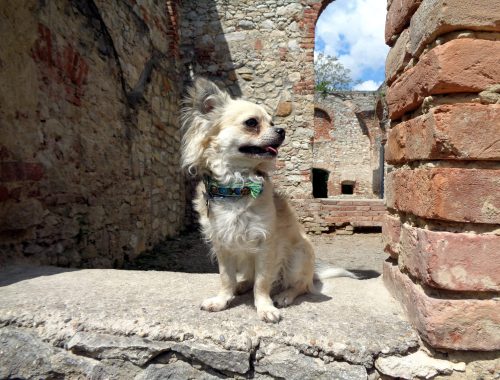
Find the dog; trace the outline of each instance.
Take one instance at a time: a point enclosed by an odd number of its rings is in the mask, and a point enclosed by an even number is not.
[[[314,280],[328,277],[355,276],[342,268],[328,268],[315,272],[315,255],[312,245],[285,197],[274,189],[270,176],[274,169],[278,151],[285,139],[285,129],[274,125],[271,117],[262,106],[242,99],[234,99],[212,82],[199,77],[189,89],[181,111],[182,131],[182,165],[190,175],[201,177],[193,202],[203,234],[211,244],[218,263],[221,283],[221,287],[217,295],[202,301],[201,309],[214,312],[226,309],[237,294],[241,294],[253,288],[255,305],[259,318],[264,321],[275,323],[282,319],[278,307],[285,307],[291,304],[297,296],[315,291]],[[272,289],[279,282],[283,291],[271,298]]]

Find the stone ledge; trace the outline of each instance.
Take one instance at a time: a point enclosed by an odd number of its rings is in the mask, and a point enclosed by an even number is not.
[[[230,376],[275,376],[301,379],[310,378],[364,379],[379,355],[404,355],[418,347],[418,336],[404,319],[398,306],[384,287],[381,278],[360,281],[347,278],[333,279],[324,284],[323,294],[302,297],[297,304],[283,310],[283,320],[274,326],[258,320],[250,294],[238,298],[232,308],[219,313],[206,313],[197,307],[202,299],[215,293],[219,276],[210,274],[105,270],[67,270],[59,268],[10,268],[0,272],[0,327],[0,340],[11,345],[2,347],[29,346],[39,353],[25,357],[21,350],[8,349],[9,355],[0,357],[0,368],[11,368],[21,360],[24,364],[23,371],[30,371],[30,360],[43,352],[48,371],[69,361],[76,363],[73,370],[86,376],[99,372],[124,370],[132,378],[145,378],[152,373],[175,373],[180,376],[193,372],[192,377],[197,378],[224,374]],[[37,350],[38,345],[51,350]]]

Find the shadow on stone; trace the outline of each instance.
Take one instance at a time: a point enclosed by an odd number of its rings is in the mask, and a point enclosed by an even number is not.
[[[52,266],[12,265],[13,266],[8,266],[2,269],[2,274],[0,277],[0,287],[11,285],[15,283],[39,277],[41,277],[57,275],[62,273],[78,271],[78,269],[65,268]]]
[[[149,251],[137,257],[124,265],[124,269],[133,270],[150,270],[167,271],[191,273],[218,273],[218,268],[216,260],[211,257],[210,250],[210,246],[206,243],[198,232],[188,232],[175,239],[168,239],[158,244]]]
[[[222,28],[221,19],[225,16],[218,13],[223,11],[217,8],[215,0],[203,0],[199,1],[185,1],[182,6],[181,43],[183,71],[191,75],[208,77],[223,87],[227,88],[233,97],[242,97],[242,92],[236,79],[235,68],[235,62],[232,56],[227,42],[232,34],[227,35]]]
[[[357,275],[359,280],[363,280],[380,277],[381,273],[375,270],[352,269],[351,269],[347,269],[356,275]]]

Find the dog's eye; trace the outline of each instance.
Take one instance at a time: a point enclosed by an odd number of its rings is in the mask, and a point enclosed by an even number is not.
[[[246,126],[251,128],[255,128],[258,124],[258,123],[257,119],[253,118],[251,118],[247,120],[246,119],[245,124]]]

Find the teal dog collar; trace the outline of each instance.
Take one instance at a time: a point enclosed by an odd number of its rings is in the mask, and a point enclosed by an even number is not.
[[[204,181],[207,193],[210,198],[239,198],[250,195],[252,198],[256,198],[263,193],[263,183],[250,180],[244,180],[240,182],[231,183],[222,185],[220,184],[211,177],[205,176]]]

